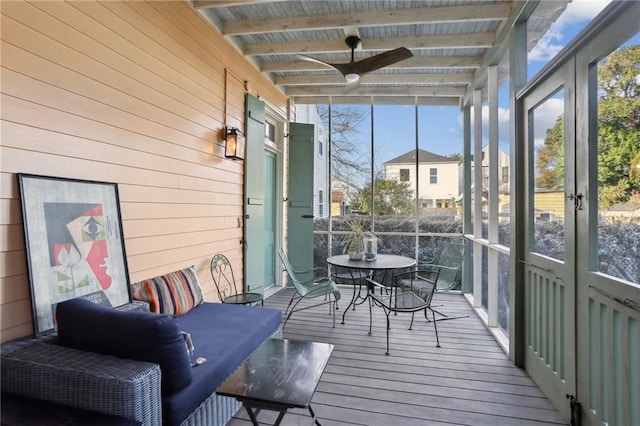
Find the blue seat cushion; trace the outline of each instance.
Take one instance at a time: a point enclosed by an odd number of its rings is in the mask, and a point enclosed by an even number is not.
[[[186,387],[193,381],[191,364],[178,321],[172,315],[133,311],[121,311],[99,305],[84,299],[77,298],[58,303],[56,311],[58,330],[58,343],[67,347],[130,359],[151,362],[159,364],[162,376],[161,382],[163,395],[170,394]]]
[[[193,358],[205,357],[208,362],[192,368],[193,380],[189,386],[163,398],[163,425],[178,425],[218,388],[222,383],[242,362],[245,358],[278,329],[281,323],[281,311],[273,308],[205,302],[192,309],[188,313],[177,318],[182,330],[190,333],[195,347]]]

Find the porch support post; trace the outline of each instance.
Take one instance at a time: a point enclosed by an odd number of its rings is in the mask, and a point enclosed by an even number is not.
[[[472,237],[472,219],[471,174],[471,107],[467,105],[463,107],[463,233],[467,236]],[[473,242],[467,239],[463,262],[462,288],[464,293],[470,293],[473,289],[473,275],[471,249]]]
[[[482,215],[483,180],[482,161],[482,91],[478,89],[473,91],[474,123],[474,157],[473,161],[474,173],[474,211],[473,215],[475,240],[482,239],[482,228],[483,224]],[[473,276],[473,306],[479,309],[482,305],[482,262],[483,246],[478,243],[474,243]]]
[[[498,243],[499,230],[498,181],[499,172],[498,151],[498,65],[492,65],[488,67],[487,85],[489,114],[489,164],[488,175],[489,179],[488,186],[489,190],[488,211],[488,237],[490,246]],[[499,278],[498,267],[499,253],[497,250],[489,248],[488,253],[488,327],[498,327]]]
[[[510,295],[509,300],[510,306],[509,331],[509,356],[516,366],[524,367],[525,345],[525,267],[517,260],[523,258],[526,250],[525,244],[526,222],[527,213],[525,209],[524,189],[526,185],[525,138],[523,132],[525,116],[524,111],[517,110],[516,94],[527,83],[527,28],[526,21],[522,21],[515,24],[512,33],[510,48],[510,179],[510,231],[511,235],[510,260],[510,276],[509,285]]]

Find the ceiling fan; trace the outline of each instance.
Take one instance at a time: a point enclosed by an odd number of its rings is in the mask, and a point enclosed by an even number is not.
[[[345,43],[351,50],[351,61],[348,63],[330,63],[311,57],[304,55],[299,55],[303,59],[327,65],[339,71],[345,78],[348,84],[356,83],[363,75],[396,63],[413,56],[413,54],[406,48],[402,47],[390,50],[355,62],[354,53],[361,41],[359,37],[355,35],[346,36]]]

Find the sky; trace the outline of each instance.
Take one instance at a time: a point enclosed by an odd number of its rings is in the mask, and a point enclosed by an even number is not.
[[[529,53],[528,73],[530,79],[564,47],[608,4],[611,0],[573,0],[545,35]],[[374,110],[376,151],[376,168],[380,167],[381,162],[387,161],[413,149],[415,142],[415,114],[413,106],[375,106]],[[419,108],[419,148],[441,155],[448,155],[462,152],[462,114],[458,107],[446,107],[424,106]],[[552,127],[556,119],[562,111],[562,101],[558,99],[550,99],[540,109],[540,119],[536,119],[536,134],[544,135],[546,129]],[[508,81],[499,91],[499,138],[503,147],[508,135]],[[371,129],[365,128],[357,137],[365,147],[369,145]],[[488,105],[483,110],[483,121],[488,119]],[[633,40],[637,43],[640,37],[636,36]]]

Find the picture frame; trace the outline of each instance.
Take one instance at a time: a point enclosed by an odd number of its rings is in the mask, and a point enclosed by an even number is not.
[[[113,183],[26,174],[18,174],[22,210],[24,234],[31,294],[34,334],[38,335],[55,329],[55,311],[58,303],[72,298],[81,297],[106,306],[118,307],[131,302],[131,293],[123,233],[117,184]]]

